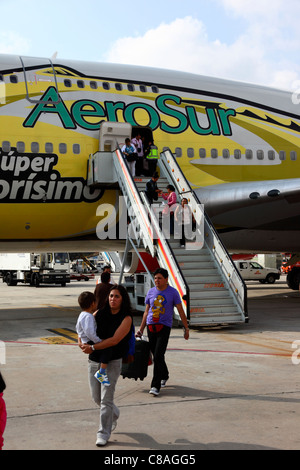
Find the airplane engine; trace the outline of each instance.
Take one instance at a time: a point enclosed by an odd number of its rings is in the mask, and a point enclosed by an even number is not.
[[[143,272],[147,272],[143,264],[136,253],[129,252],[126,256],[124,268],[124,273],[133,274]],[[140,256],[150,272],[154,272],[159,266],[156,258],[153,258],[150,254],[146,253],[140,253]],[[124,253],[119,252],[119,256],[121,265],[124,259]]]

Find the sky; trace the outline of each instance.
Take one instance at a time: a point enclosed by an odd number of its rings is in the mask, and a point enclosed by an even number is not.
[[[0,53],[49,58],[57,52],[57,58],[152,66],[253,83],[290,90],[300,90],[300,0],[151,0],[145,1],[119,0],[53,0],[46,2],[35,0],[0,0],[1,27],[0,34]]]

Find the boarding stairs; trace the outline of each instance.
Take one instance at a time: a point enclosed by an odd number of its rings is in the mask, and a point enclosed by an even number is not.
[[[131,228],[126,238],[125,252],[135,251],[139,257],[141,251],[146,251],[158,260],[159,265],[169,271],[169,284],[178,290],[183,300],[183,306],[190,326],[205,326],[244,323],[248,322],[246,286],[205,212],[203,207],[187,181],[171,151],[167,150],[161,153],[158,165],[160,176],[157,187],[164,190],[168,184],[172,184],[176,190],[178,202],[183,197],[187,197],[197,223],[198,243],[187,243],[185,248],[180,247],[179,239],[173,237],[166,237],[161,228],[157,214],[150,205],[144,191],[146,182],[149,178],[132,177],[125,159],[119,148],[108,156],[106,151],[106,163],[100,163],[105,160],[100,151],[90,157],[89,163],[88,184],[95,185],[100,182],[101,187],[107,183],[110,188],[112,183],[105,177],[101,178],[101,166],[105,164],[107,169],[108,157],[114,163],[111,172],[111,179],[116,181],[125,201],[131,224]],[[180,317],[175,308],[175,318],[179,323]],[[97,174],[92,173],[96,167]]]

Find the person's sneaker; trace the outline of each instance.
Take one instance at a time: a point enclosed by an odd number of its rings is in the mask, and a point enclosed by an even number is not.
[[[101,374],[99,370],[94,374],[94,377],[102,384],[106,386],[110,386],[110,383],[106,374]]]
[[[112,432],[116,429],[117,425],[117,420],[114,420],[112,423],[111,432]]]
[[[104,439],[100,437],[97,437],[96,444],[96,446],[101,447],[101,446],[105,446],[107,444],[107,440]]]
[[[167,380],[161,380],[161,388],[164,388],[166,385]]]
[[[149,392],[149,394],[151,394],[155,396],[157,396],[159,394],[159,390],[157,388],[153,387],[152,387]]]

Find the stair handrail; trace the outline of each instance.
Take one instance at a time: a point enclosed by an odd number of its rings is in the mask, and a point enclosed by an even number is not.
[[[123,155],[122,151],[118,147],[113,153],[113,158],[114,164],[120,187],[125,197],[129,199],[131,206],[135,208],[139,211],[139,216],[138,220],[142,237],[145,248],[148,248],[152,256],[155,256],[155,250],[153,242],[153,233],[149,218],[144,206],[139,195],[139,192],[130,172],[128,165]]]
[[[150,205],[146,195],[144,192],[140,192],[141,198],[149,215],[150,215],[156,240],[157,250],[157,257],[159,257],[161,261],[160,265],[166,269],[167,269],[169,276],[169,280],[171,277],[173,286],[178,290],[181,297],[184,301],[187,319],[190,320],[190,289],[174,254],[174,252],[168,240],[164,237],[163,231],[160,227],[157,217]]]
[[[176,259],[173,251],[168,241],[165,237],[155,214],[151,208],[148,200],[144,192],[139,192],[122,152],[118,147],[113,154],[113,160],[120,187],[125,195],[129,198],[131,206],[137,211],[136,216],[140,225],[141,232],[145,238],[144,243],[148,248],[152,256],[159,256],[161,263],[168,271],[169,278],[174,287],[178,290],[180,295],[183,300],[188,321],[190,317],[190,299],[189,288]]]
[[[159,164],[166,171],[177,190],[178,194],[182,195],[186,195],[190,194],[190,198],[191,208],[193,213],[197,207],[202,209],[205,220],[205,225],[209,230],[205,230],[205,240],[209,248],[218,258],[218,265],[221,270],[225,272],[227,284],[232,292],[234,297],[242,309],[246,320],[248,318],[247,309],[247,287],[241,275],[233,262],[227,249],[218,235],[211,221],[197,195],[192,189],[170,149],[169,148],[164,150],[160,155]],[[209,231],[212,238],[209,240]],[[196,203],[196,208],[194,206]]]

